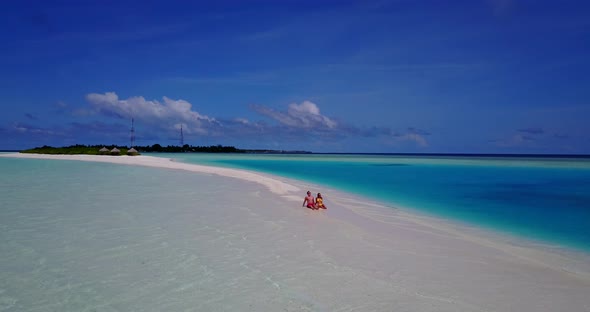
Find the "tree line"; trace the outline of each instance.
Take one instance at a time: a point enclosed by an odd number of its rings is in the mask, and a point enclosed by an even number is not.
[[[154,144],[150,146],[135,146],[134,148],[140,152],[160,152],[179,153],[194,152],[217,153],[246,153],[246,150],[239,149],[233,146],[212,145],[210,146],[192,146],[188,144],[184,144],[183,146],[173,146],[175,145],[162,146],[159,144]]]
[[[270,154],[283,153],[311,153],[306,151],[267,150],[263,149],[240,149],[233,146],[212,145],[210,146],[194,146],[187,144],[180,146],[169,145],[165,146],[157,144],[132,147],[140,153],[266,153]],[[101,148],[105,147],[110,150],[116,147],[122,154],[126,154],[129,148],[125,146],[113,145],[85,145],[77,144],[75,145],[60,147],[54,147],[46,145],[21,151],[21,153],[52,154],[67,154],[65,155],[79,154],[98,155]]]

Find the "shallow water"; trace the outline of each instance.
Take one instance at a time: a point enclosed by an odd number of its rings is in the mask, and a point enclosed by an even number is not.
[[[238,249],[247,248],[238,244],[252,244],[256,242],[243,239],[242,234],[247,235],[246,229],[240,235],[232,234],[231,226],[241,226],[231,221],[232,215],[240,217],[241,209],[228,214],[228,209],[239,207],[239,203],[255,195],[259,188],[257,184],[202,174],[173,170],[76,161],[0,158],[0,272],[0,311],[240,311],[240,304],[250,305],[252,309],[275,310],[288,304],[289,297],[278,297],[272,306],[255,296],[258,291],[264,291],[263,297],[275,288],[272,284],[241,265],[255,265],[258,258]],[[255,287],[246,287],[248,281],[260,284]],[[224,291],[232,294],[232,299],[227,301]]]
[[[255,170],[284,176],[331,187],[377,200],[387,204],[413,210],[521,236],[526,238],[590,251],[590,160],[582,158],[458,157],[410,157],[379,155],[241,155],[176,154],[160,155],[153,156],[170,157],[184,162],[208,164]],[[318,193],[323,190],[311,190]]]

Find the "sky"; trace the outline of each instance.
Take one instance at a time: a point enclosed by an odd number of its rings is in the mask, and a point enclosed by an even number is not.
[[[183,143],[196,146],[225,145],[248,149],[300,150],[316,152],[363,153],[471,153],[590,154],[590,1],[510,0],[479,0],[449,1],[429,0],[305,1],[278,0],[254,1],[110,1],[4,1],[0,2],[0,149],[23,149],[46,145],[101,144],[130,145],[131,120],[134,119],[135,145],[180,145],[183,132]]]

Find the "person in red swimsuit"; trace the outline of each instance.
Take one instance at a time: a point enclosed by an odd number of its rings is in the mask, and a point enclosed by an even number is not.
[[[312,196],[310,191],[307,191],[307,195],[304,199],[302,206],[302,207],[307,205],[307,208],[314,209],[314,210],[317,209],[316,206],[314,197]]]

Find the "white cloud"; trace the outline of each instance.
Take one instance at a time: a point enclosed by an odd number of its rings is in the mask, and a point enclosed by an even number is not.
[[[303,124],[308,125],[316,124],[318,123],[325,126],[329,128],[334,128],[338,124],[327,117],[320,114],[320,110],[315,103],[309,101],[305,101],[298,105],[295,103],[290,104],[288,110],[288,114],[302,121]]]
[[[240,117],[236,118],[235,117],[234,121],[242,124],[246,125],[250,124],[249,120],[244,118],[238,118]]]
[[[424,137],[425,136],[415,133],[408,133],[401,136],[400,135],[400,139],[414,142],[418,145],[422,147],[427,147],[428,145],[428,143]]]
[[[329,118],[321,114],[319,107],[314,103],[309,101],[305,101],[300,104],[293,103],[289,105],[286,113],[284,112],[276,111],[266,107],[258,106],[254,107],[258,112],[270,117],[287,126],[298,128],[327,128],[332,129],[336,128],[337,123]]]
[[[103,94],[93,93],[86,95],[87,101],[91,104],[96,111],[102,114],[122,118],[134,118],[149,124],[171,129],[177,129],[183,123],[183,130],[189,133],[205,133],[204,127],[208,124],[213,123],[218,123],[215,119],[192,110],[192,104],[184,100],[174,100],[163,96],[163,102],[155,100],[147,100],[142,97],[131,97],[127,99],[120,99],[116,93],[112,92],[107,92]]]
[[[426,139],[430,132],[414,128],[409,128],[405,131],[397,132],[388,127],[359,128],[348,123],[338,123],[332,119],[322,114],[318,105],[308,100],[298,103],[287,104],[286,110],[279,111],[262,105],[253,105],[252,108],[257,112],[277,122],[273,124],[239,117],[222,121],[223,125],[216,119],[199,113],[193,110],[193,105],[187,101],[182,99],[174,100],[164,96],[161,101],[155,100],[148,100],[140,96],[121,99],[115,92],[108,92],[103,94],[95,93],[87,94],[86,99],[91,104],[92,112],[111,117],[128,120],[133,117],[136,121],[136,125],[141,124],[144,129],[158,133],[166,134],[178,133],[181,127],[185,135],[190,134],[201,136],[222,137],[226,139],[251,138],[258,140],[264,140],[280,138],[283,142],[288,141],[294,142],[308,137],[311,132],[315,138],[322,139],[330,138],[331,141],[343,140],[347,137],[386,137],[399,143],[406,142],[425,148],[429,145]]]

